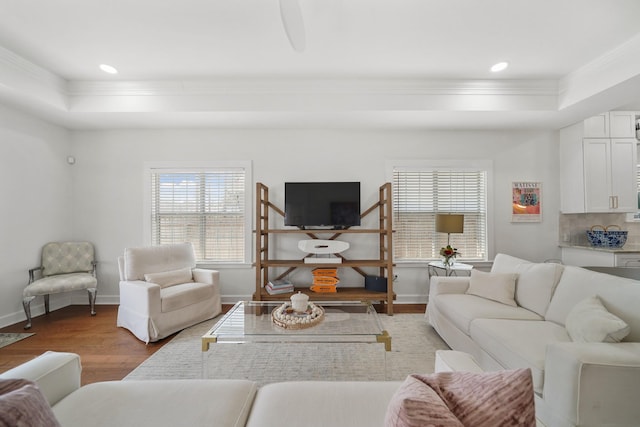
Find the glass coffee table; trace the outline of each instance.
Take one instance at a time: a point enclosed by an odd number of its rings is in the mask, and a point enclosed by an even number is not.
[[[272,311],[283,305],[283,302],[251,301],[239,301],[202,337],[202,352],[208,352],[211,343],[375,343],[383,343],[386,351],[391,351],[391,336],[383,327],[377,313],[372,305],[366,302],[313,302],[324,310],[324,315],[320,322],[311,326],[298,329],[283,328],[275,324],[272,319]]]

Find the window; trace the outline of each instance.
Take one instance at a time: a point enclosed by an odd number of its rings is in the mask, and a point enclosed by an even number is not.
[[[394,249],[394,260],[399,261],[420,261],[438,259],[440,248],[447,245],[447,234],[435,232],[435,213],[455,213],[464,214],[464,234],[450,234],[451,245],[460,251],[459,260],[486,260],[488,255],[487,194],[489,172],[487,167],[476,168],[426,167],[409,167],[393,166],[393,179]]]
[[[150,191],[150,243],[154,245],[188,242],[193,243],[197,260],[201,262],[224,263],[245,263],[249,257],[250,247],[250,211],[247,204],[250,194],[248,184],[251,178],[247,166],[226,166],[199,168],[183,168],[149,167]]]

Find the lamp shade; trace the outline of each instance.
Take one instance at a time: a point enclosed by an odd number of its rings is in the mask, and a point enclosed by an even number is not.
[[[464,226],[464,215],[460,214],[436,214],[436,232],[447,233],[463,233]]]

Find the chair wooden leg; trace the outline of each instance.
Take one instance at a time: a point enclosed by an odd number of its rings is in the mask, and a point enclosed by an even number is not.
[[[49,294],[45,294],[44,297],[45,313],[48,314],[49,314],[50,310],[49,298],[50,296]]]
[[[88,289],[88,293],[90,306],[90,312],[92,316],[96,315],[95,307],[95,303],[97,291],[98,290],[94,288],[92,289]]]
[[[24,327],[24,329],[30,329],[32,325],[31,317],[30,304],[34,297],[27,297],[23,299],[23,306],[27,319],[27,323]]]

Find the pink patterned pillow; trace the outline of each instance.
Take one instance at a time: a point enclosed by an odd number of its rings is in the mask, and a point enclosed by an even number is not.
[[[433,426],[516,427],[536,427],[532,377],[529,369],[513,370],[481,373],[461,372],[445,372],[429,375],[414,374],[409,376],[401,386],[392,399],[387,410],[385,421],[385,427]]]
[[[35,383],[24,379],[0,379],[0,427],[30,426],[51,427],[60,427],[45,397]]]
[[[438,395],[435,391],[415,376],[409,375],[405,380],[399,389],[397,390],[389,404],[385,417],[385,427],[419,427],[436,425],[440,427],[465,427],[449,410],[447,406]]]

